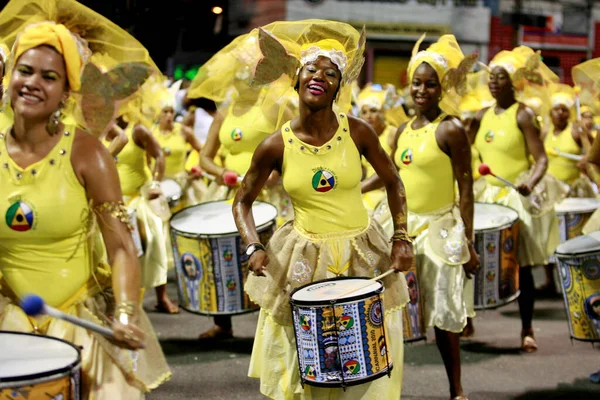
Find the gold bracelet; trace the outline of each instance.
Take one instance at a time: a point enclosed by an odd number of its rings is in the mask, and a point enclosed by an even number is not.
[[[118,220],[127,226],[130,230],[134,229],[130,222],[128,210],[122,201],[112,201],[110,202],[104,202],[94,206],[94,211],[98,214],[102,214],[108,212],[110,216]]]
[[[414,242],[410,235],[408,233],[405,228],[400,228],[395,231],[393,236],[391,237],[390,242],[401,241],[403,241],[411,244]]]
[[[116,305],[114,313],[115,319],[120,323],[124,325],[128,325],[132,318],[135,316],[137,307],[135,302],[129,301],[123,301]]]

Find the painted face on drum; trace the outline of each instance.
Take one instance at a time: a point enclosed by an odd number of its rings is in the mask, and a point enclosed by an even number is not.
[[[406,279],[409,292],[410,302],[413,305],[418,303],[418,287],[416,277],[414,273],[409,271],[406,275]]]
[[[410,93],[416,108],[421,111],[425,111],[438,106],[440,99],[441,101],[442,89],[438,75],[433,67],[426,63],[422,63],[414,72],[411,83]]]
[[[193,279],[197,278],[199,271],[196,261],[194,256],[189,253],[185,253],[182,257],[182,266],[186,275],[189,279]]]

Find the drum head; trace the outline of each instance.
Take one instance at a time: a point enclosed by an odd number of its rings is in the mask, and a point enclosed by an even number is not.
[[[171,179],[166,179],[160,182],[160,184],[161,190],[166,198],[180,197],[182,193],[182,190],[179,184],[175,181]]]
[[[589,234],[577,237],[569,240],[559,245],[556,250],[557,256],[570,256],[587,254],[592,253],[600,253],[600,230]]]
[[[383,288],[382,283],[375,281],[367,286],[352,292],[348,293],[351,289],[360,287],[365,284],[366,278],[335,278],[311,283],[295,290],[291,296],[292,302],[299,304],[329,304],[333,300],[340,300],[340,302],[351,301],[369,297],[375,293],[380,292]]]
[[[0,386],[6,382],[17,381],[52,375],[68,371],[80,361],[79,351],[72,345],[64,341],[55,338],[12,332],[0,332]]]
[[[238,231],[233,217],[232,204],[226,201],[218,201],[216,202],[209,202],[186,208],[175,214],[171,219],[170,225],[172,229],[181,232],[194,235],[207,236],[215,236],[231,234],[237,234]],[[273,205],[262,202],[254,202],[252,211],[257,229],[264,225],[268,224],[277,217],[277,210]]]
[[[600,207],[600,200],[593,198],[566,198],[555,206],[555,209],[558,214],[575,213],[590,213],[594,211]]]
[[[479,232],[489,230],[498,230],[513,224],[518,220],[518,213],[514,210],[505,206],[494,204],[480,203],[476,202],[474,205],[474,231]]]

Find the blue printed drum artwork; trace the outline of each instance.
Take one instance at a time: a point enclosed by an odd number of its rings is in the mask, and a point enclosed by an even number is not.
[[[248,273],[248,257],[245,253],[246,247],[238,232],[234,222],[231,202],[215,201],[186,208],[173,215],[170,222],[173,251],[178,286],[179,302],[184,309],[190,312],[207,315],[234,315],[258,310],[258,306],[251,301],[243,290]],[[261,243],[266,245],[276,227],[277,209],[269,203],[255,202],[252,210]]]
[[[336,278],[312,283],[292,291],[291,301],[299,363],[299,367],[302,384],[325,387],[342,387],[364,383],[390,374],[393,366],[384,324],[383,295],[383,285],[379,282],[373,282],[364,288],[366,278]]]

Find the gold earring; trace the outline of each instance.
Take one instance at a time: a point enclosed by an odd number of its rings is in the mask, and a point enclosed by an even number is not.
[[[60,120],[62,115],[62,108],[64,107],[64,103],[62,100],[59,104],[59,108],[53,113],[51,115],[49,119],[49,121],[46,127],[47,132],[52,136],[58,133]]]

